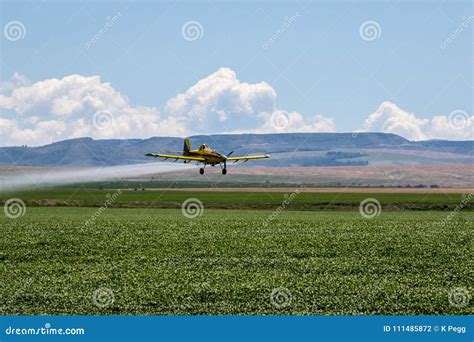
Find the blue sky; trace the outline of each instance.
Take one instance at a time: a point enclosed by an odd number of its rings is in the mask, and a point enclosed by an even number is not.
[[[188,90],[201,79],[213,84],[199,89],[200,100],[207,91],[213,104],[201,104],[200,119],[213,121],[212,130],[269,132],[271,126],[265,120],[280,122],[274,131],[336,131],[373,130],[390,131],[418,140],[431,138],[472,139],[472,62],[472,2],[403,1],[357,2],[334,1],[298,2],[151,2],[145,1],[123,2],[60,2],[48,1],[1,2],[1,28],[14,20],[24,25],[24,37],[15,41],[1,36],[1,73],[3,104],[0,96],[1,117],[6,128],[14,124],[20,136],[26,136],[33,143],[47,143],[44,131],[35,133],[36,125],[43,120],[55,121],[37,99],[22,105],[12,102],[24,100],[11,93],[21,87],[30,87],[40,81],[76,75],[83,77],[100,76],[100,81],[92,84],[107,83],[128,101],[126,108],[154,110],[162,121],[175,115],[173,120],[157,122],[157,135],[167,130],[176,134],[213,133],[196,130],[174,130],[190,112],[196,112],[194,92]],[[263,98],[263,104],[252,100],[251,108],[243,110],[247,103],[234,104],[236,98],[226,99],[227,94],[246,83],[255,85],[265,81],[268,88],[250,90]],[[83,132],[95,137],[130,137],[141,124],[133,122],[135,129],[83,131],[78,133],[57,124],[58,138],[74,137]],[[123,107],[101,103],[100,108],[78,111],[74,119],[92,115],[99,109],[111,114],[116,125],[122,118]],[[237,84],[217,89],[212,78],[223,66],[234,73]],[[198,21],[201,36],[194,40],[184,39],[182,31],[184,23]],[[376,38],[372,40],[360,32],[362,24],[375,21]],[[165,105],[178,94],[183,94],[186,105],[176,108]],[[28,80],[15,85],[10,79],[15,73]],[[75,123],[64,119],[66,115],[58,115],[66,126]],[[100,33],[107,21],[112,23],[106,32]],[[68,97],[78,79],[68,86]],[[207,111],[216,111],[216,116],[206,117]],[[233,79],[233,75],[226,72],[224,79]],[[408,120],[416,127],[403,127]],[[154,135],[148,131],[137,137]],[[23,120],[29,114],[36,119]],[[100,95],[101,102],[110,97]],[[26,106],[33,111],[18,110]],[[16,142],[14,137],[8,136],[12,144]]]

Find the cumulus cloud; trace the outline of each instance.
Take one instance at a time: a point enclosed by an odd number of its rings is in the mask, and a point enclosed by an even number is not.
[[[466,112],[461,110],[455,110],[447,116],[436,116],[431,119],[429,135],[432,138],[438,138],[454,140],[474,140],[474,115],[470,115]]]
[[[234,71],[228,68],[221,68],[216,72],[201,80],[181,94],[175,96],[167,102],[164,112],[184,125],[189,134],[222,132],[226,133],[245,132],[267,133],[272,132],[287,132],[334,131],[334,124],[332,119],[323,117],[319,115],[305,120],[303,116],[296,112],[289,112],[276,108],[275,103],[277,95],[274,89],[265,82],[251,84],[239,81]],[[279,117],[283,118],[278,122]]]
[[[26,76],[21,74],[17,72],[15,72],[9,81],[0,81],[0,92],[5,91],[16,88],[20,86],[25,86],[31,84],[31,82]]]
[[[168,100],[161,114],[156,108],[131,104],[130,100],[98,76],[69,75],[61,79],[48,79],[34,83],[16,72],[10,80],[0,83],[0,129],[1,145],[40,145],[66,139],[81,137],[104,138],[145,138],[153,136],[188,136],[194,134],[233,133],[332,132],[336,131],[333,118],[320,115],[304,115],[276,107],[277,92],[266,82],[254,83],[241,82],[230,68],[221,68],[181,93]],[[422,119],[390,102],[384,102],[366,120],[362,130],[396,133],[411,140],[420,140],[436,138],[460,140],[473,138],[474,116],[458,110],[446,116],[439,115],[429,119]]]
[[[9,81],[0,83],[0,108],[15,113],[15,117],[5,117],[0,120],[0,134],[2,134],[2,145],[16,145],[20,144],[39,145],[65,139],[80,137],[107,138],[144,138],[154,136],[185,136],[193,134],[245,132],[295,132],[334,131],[334,124],[332,119],[318,115],[306,118],[295,112],[287,112],[275,107],[276,93],[272,87],[264,82],[252,84],[239,81],[234,71],[228,68],[222,68],[214,73],[199,81],[184,92],[170,99],[161,114],[154,108],[130,104],[128,98],[113,88],[109,83],[101,81],[99,76],[70,75],[60,79],[49,79],[32,83],[24,75],[16,74]],[[284,126],[274,118],[283,116],[286,120]]]
[[[0,108],[12,111],[17,115],[10,118],[2,118],[0,122],[0,131],[3,145],[16,145],[20,144],[37,145],[49,143],[53,141],[79,137],[109,138],[145,137],[165,133],[173,133],[169,127],[163,127],[158,121],[160,116],[158,111],[154,108],[141,106],[133,106],[126,97],[121,94],[108,83],[101,82],[100,77],[96,76],[89,77],[78,75],[72,75],[59,79],[49,79],[33,83],[25,81],[25,78],[15,74],[11,81],[1,83],[0,94]]]
[[[400,135],[410,140],[444,139],[461,140],[465,140],[474,139],[474,117],[461,110],[454,111],[446,116],[441,115],[435,116],[431,119],[425,119],[417,118],[415,114],[405,111],[393,103],[386,101],[381,104],[376,111],[369,115],[363,126],[363,131],[375,131],[393,133]]]
[[[320,115],[316,115],[307,119],[297,112],[287,112],[283,110],[276,110],[270,113],[264,113],[260,115],[264,120],[264,125],[260,128],[254,130],[254,132],[263,133],[286,132],[335,132],[335,128],[334,119]]]
[[[382,103],[375,112],[370,115],[365,121],[364,126],[365,130],[372,131],[378,131],[398,134],[411,140],[422,140],[426,138],[425,134],[423,132],[425,127],[428,125],[429,121],[425,119],[419,119],[412,113],[407,112],[401,109],[395,104],[387,101]]]

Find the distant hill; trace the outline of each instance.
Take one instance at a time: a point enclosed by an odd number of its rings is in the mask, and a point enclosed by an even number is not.
[[[224,154],[234,151],[235,156],[246,154],[268,153],[272,155],[270,160],[256,161],[251,165],[286,166],[329,166],[383,164],[422,164],[474,163],[474,141],[456,141],[434,140],[414,142],[394,134],[377,133],[289,133],[283,134],[202,135],[189,137],[193,148],[204,142]],[[174,137],[155,137],[147,139],[117,139],[95,140],[88,138],[71,139],[39,147],[0,147],[0,165],[60,166],[102,166],[140,163],[150,161],[144,154],[150,152],[182,151],[183,139]]]

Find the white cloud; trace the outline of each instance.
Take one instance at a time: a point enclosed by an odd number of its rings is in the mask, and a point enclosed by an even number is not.
[[[245,83],[238,80],[234,71],[228,68],[220,68],[218,71],[201,80],[181,94],[175,96],[167,102],[164,112],[185,126],[188,134],[245,132],[297,132],[334,131],[333,120],[319,116],[305,120],[301,114],[294,112],[289,113],[275,107],[275,103],[277,95],[274,89],[265,82],[253,84]],[[275,126],[273,118],[277,115],[285,115],[289,119],[286,125]]]
[[[33,83],[24,76],[17,73],[8,81],[0,83],[0,107],[3,111],[0,120],[1,145],[40,145],[66,139],[81,137],[106,138],[145,138],[153,136],[186,136],[194,134],[221,133],[326,132],[336,132],[333,118],[320,115],[306,116],[294,111],[287,111],[276,106],[277,93],[267,82],[247,83],[238,80],[235,72],[228,68],[223,68],[202,79],[182,93],[170,99],[161,114],[155,108],[130,104],[129,99],[97,76],[70,75],[60,79],[49,79]],[[362,130],[396,133],[411,140],[420,140],[436,138],[459,140],[474,139],[474,117],[462,111],[446,116],[441,115],[428,119],[417,118],[415,114],[404,111],[394,103],[384,102],[366,120]]]
[[[461,111],[454,111],[447,116],[436,116],[431,119],[430,131],[429,133],[431,138],[436,138],[454,140],[474,140],[474,115],[469,116],[469,114],[465,112]]]
[[[16,117],[0,121],[2,137],[2,145],[17,145],[21,144],[38,145],[49,143],[60,140],[86,136],[96,138],[114,138],[147,137],[166,133],[167,135],[180,132],[173,132],[172,127],[165,127],[159,124],[159,113],[155,108],[140,106],[133,106],[128,99],[117,91],[108,83],[101,82],[98,76],[87,77],[79,75],[72,75],[59,79],[49,79],[30,84],[15,74],[13,79],[8,82],[1,83],[0,94],[0,108],[10,110],[16,113]],[[110,124],[99,127],[94,123],[94,115],[104,112],[108,113],[113,119]]]
[[[370,115],[366,120],[364,126],[365,130],[370,131],[378,131],[398,134],[411,140],[424,140],[426,137],[423,131],[426,125],[428,125],[428,120],[424,119],[418,119],[413,113],[409,113],[401,109],[395,104],[387,101],[382,103],[375,112]]]
[[[393,133],[400,135],[410,140],[444,139],[463,140],[474,139],[474,116],[469,116],[466,112],[460,111],[453,112],[454,115],[442,116],[444,115],[436,116],[431,119],[425,119],[417,118],[415,114],[407,112],[399,107],[395,104],[387,101],[382,103],[375,112],[370,115],[365,121],[363,131],[375,131]]]
[[[221,68],[216,72],[201,80],[181,94],[176,95],[167,102],[164,111],[168,116],[173,118],[186,128],[188,134],[230,131],[241,128],[254,128],[261,124],[258,114],[273,111],[276,93],[267,83],[263,82],[257,84],[241,83],[236,77],[235,72],[227,68]]]
[[[33,83],[20,74],[15,74],[10,81],[0,83],[0,108],[15,112],[16,118],[6,118],[0,121],[3,145],[16,145],[20,144],[39,145],[65,139],[80,137],[107,138],[143,138],[160,135],[165,136],[185,136],[193,134],[241,132],[285,132],[334,131],[333,120],[319,115],[306,119],[300,114],[295,112],[288,113],[275,107],[276,93],[272,87],[264,82],[254,84],[241,82],[237,78],[235,72],[228,68],[222,68],[214,73],[199,81],[184,92],[170,99],[165,106],[163,118],[155,108],[132,105],[128,99],[109,84],[101,81],[99,76],[70,75],[60,79],[49,79]],[[289,118],[288,125],[275,127],[272,123],[272,117],[284,112]]]
[[[13,89],[20,86],[25,86],[31,84],[31,82],[26,76],[21,74],[17,72],[15,72],[9,81],[1,82],[0,83],[0,95],[2,91],[6,91],[10,89]]]
[[[323,115],[316,115],[309,119],[305,119],[299,112],[287,112],[283,110],[276,110],[271,113],[264,113],[261,115],[264,119],[264,125],[253,132],[263,133],[286,132],[336,132],[335,128],[334,119],[322,116]]]

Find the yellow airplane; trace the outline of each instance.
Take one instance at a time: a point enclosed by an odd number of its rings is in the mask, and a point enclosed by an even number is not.
[[[204,165],[199,171],[201,175],[204,174],[204,169],[207,164],[214,166],[218,164],[221,166],[223,175],[227,174],[226,163],[228,161],[236,162],[241,161],[247,162],[249,160],[267,158],[271,157],[268,155],[244,156],[240,157],[229,157],[233,152],[233,151],[226,155],[221,154],[210,148],[205,144],[200,145],[199,149],[191,150],[189,139],[185,139],[182,155],[158,154],[149,153],[144,156],[157,157],[166,159],[183,160],[185,164],[194,161],[198,163],[203,163]]]

